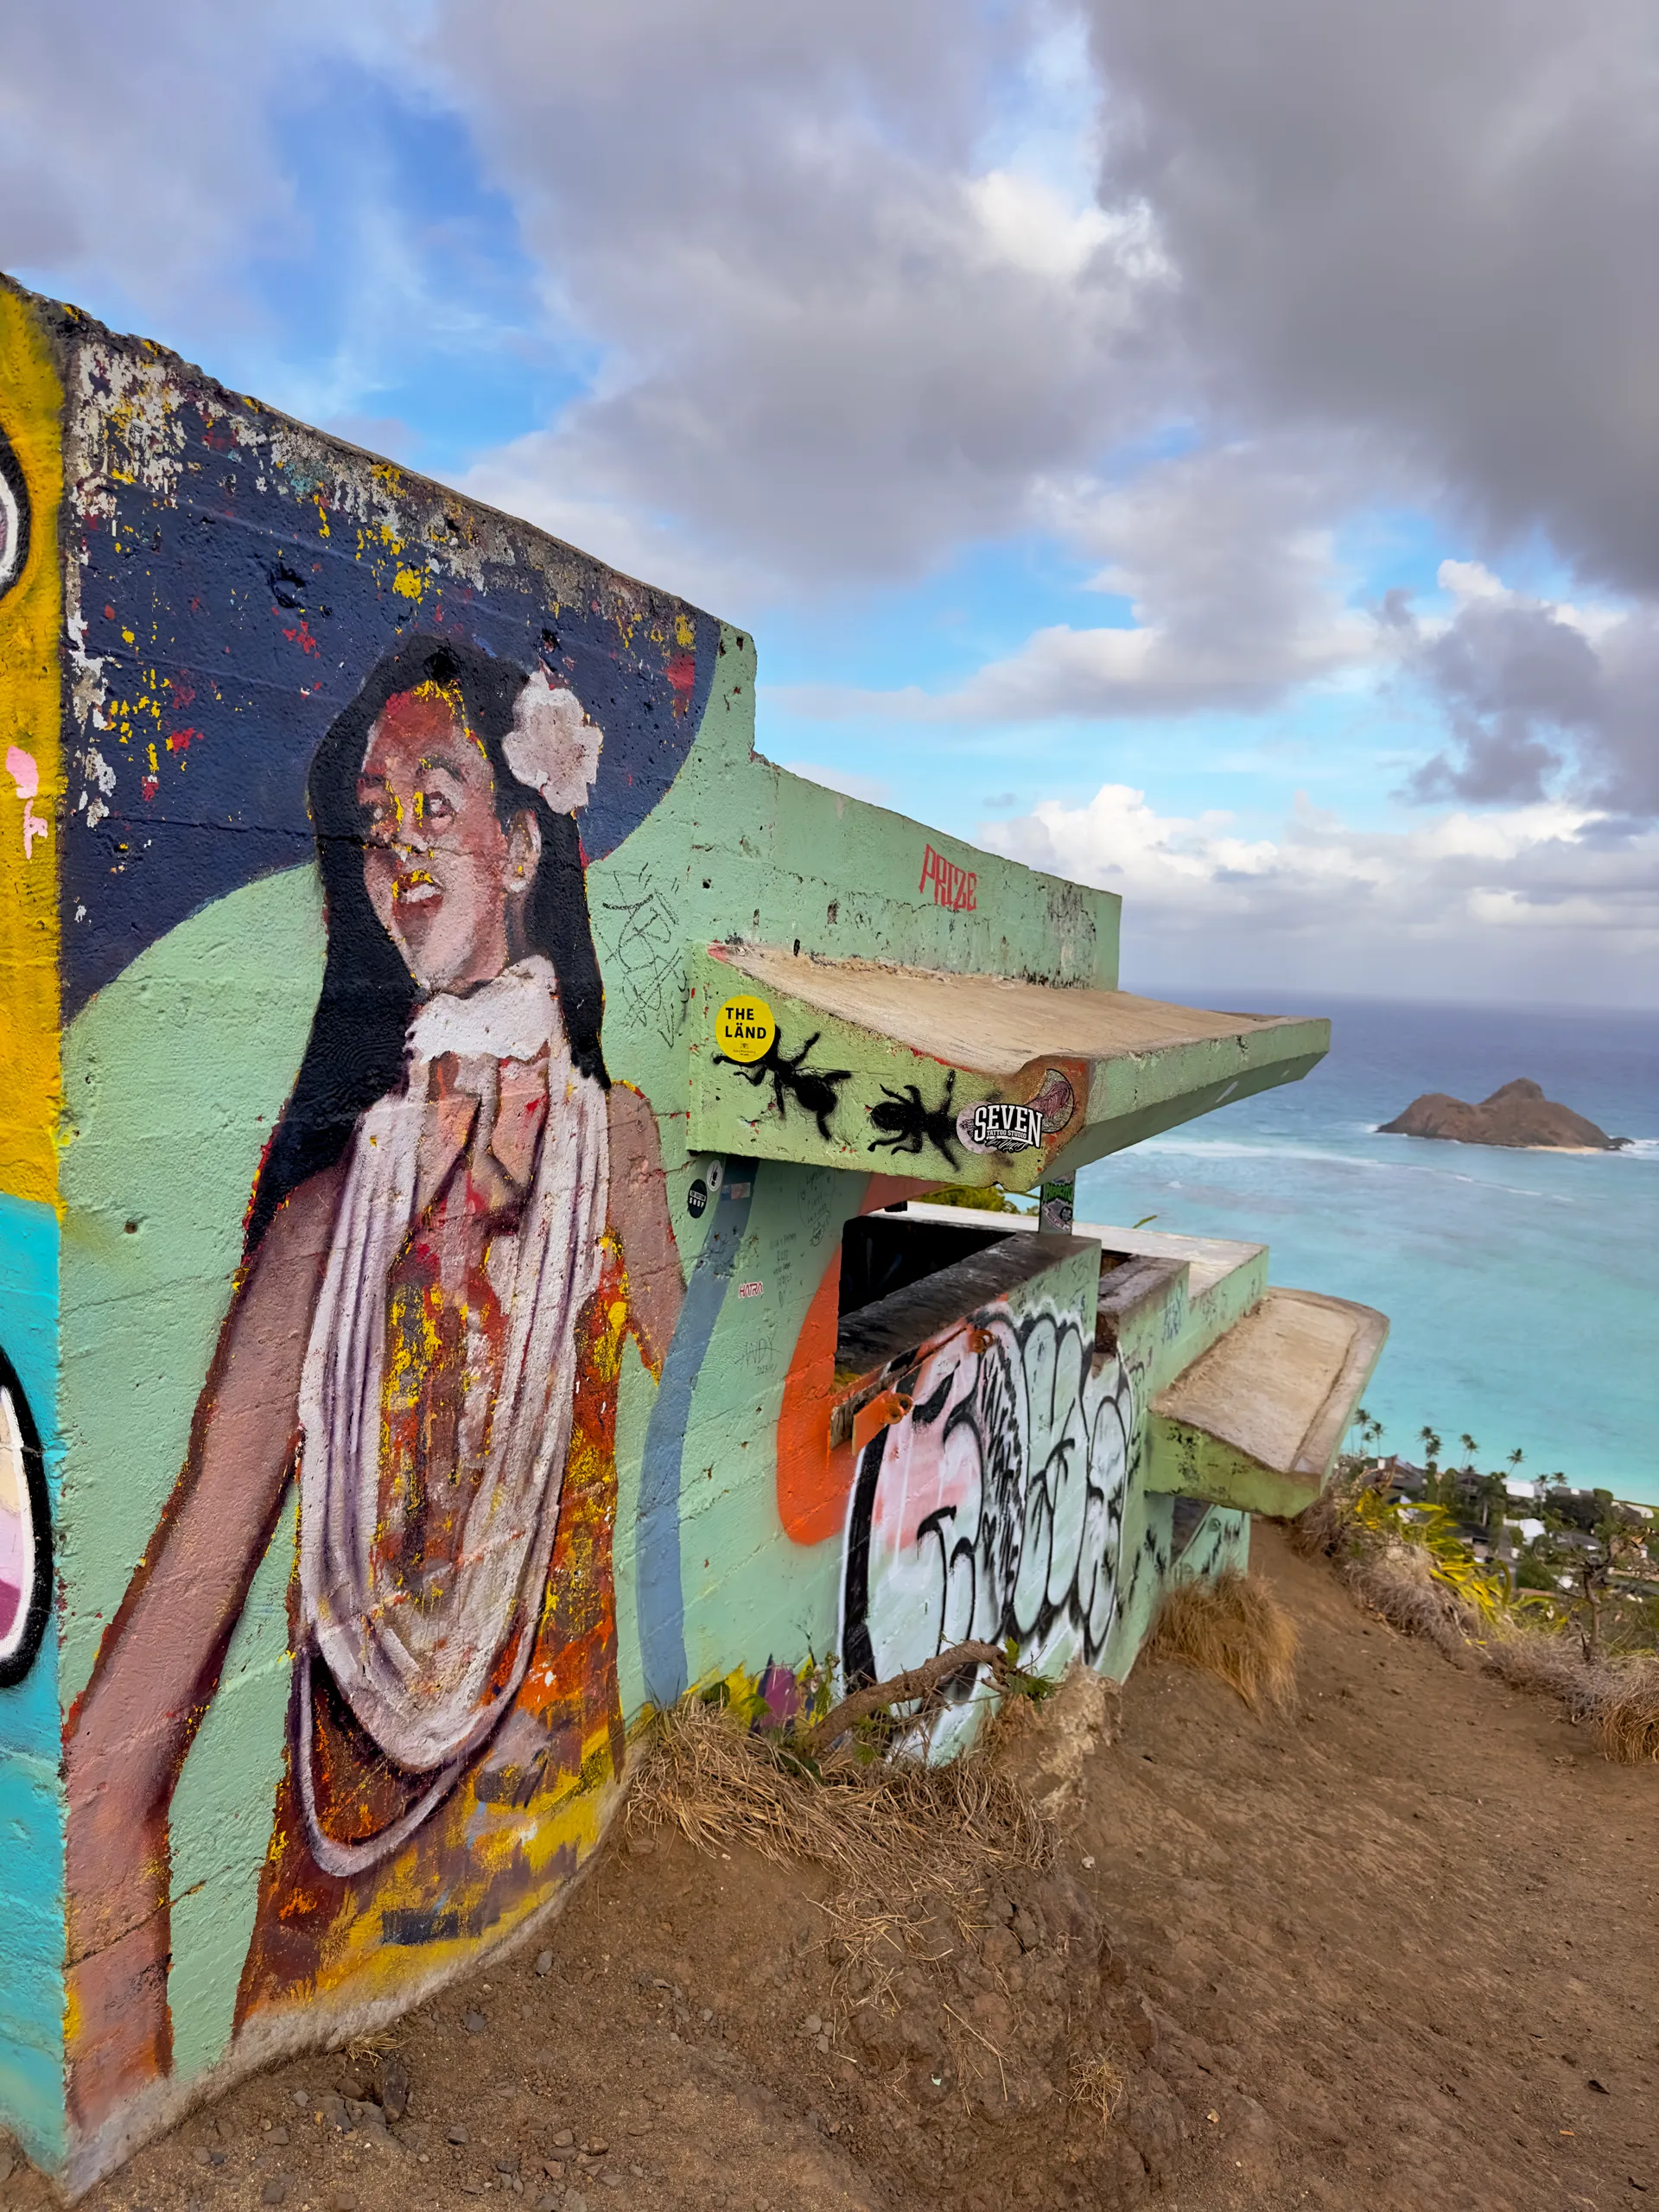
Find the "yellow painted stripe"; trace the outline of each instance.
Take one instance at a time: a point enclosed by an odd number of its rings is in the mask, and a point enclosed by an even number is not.
[[[0,285],[0,422],[27,482],[31,510],[29,550],[25,572],[0,603],[0,1192],[56,1204],[58,1194],[57,1133],[60,1114],[59,881],[62,777],[60,663],[61,584],[58,556],[62,391],[50,340],[28,300]],[[49,825],[25,855],[24,801],[3,761],[14,747],[31,757],[39,779],[32,814]]]

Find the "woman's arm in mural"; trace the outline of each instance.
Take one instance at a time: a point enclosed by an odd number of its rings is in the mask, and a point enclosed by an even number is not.
[[[630,1322],[645,1363],[659,1374],[684,1299],[684,1282],[671,1222],[657,1121],[649,1103],[639,1091],[616,1082],[608,1093],[611,1180],[610,1209],[613,1224],[620,1235],[627,1267]]]
[[[233,1300],[194,1420],[185,1466],[122,1604],[104,1636],[90,1681],[73,1708],[66,1731],[67,1878],[72,2022],[79,2023],[73,2094],[82,2125],[90,2125],[170,2062],[166,1976],[170,1939],[168,1810],[186,1751],[216,1684],[230,1639],[278,1516],[297,1436],[299,1379],[337,1201],[340,1169],[314,1176],[278,1210]]]

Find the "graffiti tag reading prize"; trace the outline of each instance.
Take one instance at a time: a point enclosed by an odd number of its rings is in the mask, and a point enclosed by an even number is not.
[[[770,1008],[764,1000],[753,997],[734,998],[721,1005],[716,1019],[716,1039],[720,1051],[730,1059],[747,1065],[761,1060],[773,1042],[778,1030]]]

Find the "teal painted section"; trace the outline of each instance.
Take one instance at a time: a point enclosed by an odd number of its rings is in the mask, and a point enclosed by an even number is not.
[[[60,1777],[59,1649],[55,1611],[35,1662],[22,1681],[0,1691],[0,2118],[37,2160],[54,2164],[63,2153],[63,1794]],[[0,1322],[5,1346],[40,1433],[54,1523],[59,1517],[62,1485],[62,1454],[57,1421],[60,1237],[57,1218],[51,1206],[0,1195]]]

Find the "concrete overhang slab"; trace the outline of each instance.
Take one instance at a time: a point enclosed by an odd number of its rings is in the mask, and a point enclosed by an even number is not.
[[[699,947],[690,957],[690,1137],[693,1147],[843,1169],[879,1167],[964,1184],[1025,1190],[1229,1102],[1303,1077],[1329,1049],[1327,1020],[1197,1009],[1114,991],[851,960],[823,960],[757,943]]]
[[[1294,1516],[1312,1503],[1325,1484],[1386,1339],[1389,1325],[1383,1315],[1369,1306],[1303,1291],[1271,1287],[1255,1307],[1153,1399],[1147,1488],[1281,1517]]]

